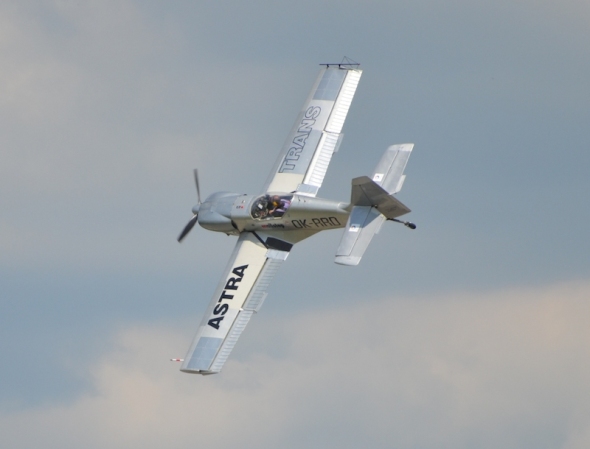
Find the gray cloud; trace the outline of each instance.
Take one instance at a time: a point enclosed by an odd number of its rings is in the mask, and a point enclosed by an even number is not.
[[[42,440],[44,447],[145,447],[211,445],[218,447],[356,447],[360,445],[373,447],[512,448],[584,448],[590,443],[589,400],[587,388],[590,332],[587,327],[589,284],[581,283],[526,289],[502,290],[483,295],[468,292],[428,298],[387,298],[271,320],[260,313],[221,374],[212,378],[183,375],[166,359],[187,346],[186,336],[171,327],[148,325],[125,329],[113,336],[108,353],[80,368],[92,378],[92,389],[66,404],[33,407],[2,416],[1,445],[16,448],[32,447]],[[279,357],[268,349],[282,340]]]

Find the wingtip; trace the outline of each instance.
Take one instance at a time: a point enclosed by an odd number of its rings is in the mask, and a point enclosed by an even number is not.
[[[361,257],[347,256],[336,256],[335,259],[335,263],[340,265],[349,266],[356,266],[360,263]]]

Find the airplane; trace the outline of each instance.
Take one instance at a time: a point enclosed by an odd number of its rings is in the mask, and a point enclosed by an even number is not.
[[[207,375],[219,373],[251,317],[259,311],[267,295],[267,290],[273,278],[295,244],[321,231],[344,228],[344,232],[336,252],[335,260],[337,264],[353,266],[358,264],[373,237],[387,220],[401,223],[414,230],[415,224],[397,219],[411,210],[393,196],[400,191],[405,179],[404,170],[414,145],[408,144],[392,145],[386,150],[371,176],[363,176],[352,179],[350,202],[339,202],[316,197],[333,155],[338,151],[343,135],[341,131],[362,73],[358,64],[348,61],[338,64],[323,64],[318,77],[298,117],[260,194],[254,195],[224,192],[214,193],[201,203],[198,172],[194,170],[198,204],[192,208],[193,216],[177,238],[180,243],[197,222],[205,229],[237,236],[237,243],[185,359],[171,359],[182,362],[181,372]]]

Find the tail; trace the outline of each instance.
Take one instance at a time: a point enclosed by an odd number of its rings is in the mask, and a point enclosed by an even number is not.
[[[405,180],[404,170],[414,145],[410,144],[391,145],[383,155],[373,174],[372,179],[365,176],[352,179],[351,201],[352,209],[345,229],[336,253],[335,262],[344,265],[358,265],[373,236],[378,233],[384,221],[388,219],[394,219],[410,212],[409,208],[392,196],[394,194],[400,191]]]

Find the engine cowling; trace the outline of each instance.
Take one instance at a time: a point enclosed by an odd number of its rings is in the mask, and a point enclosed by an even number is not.
[[[234,203],[238,197],[243,195],[227,192],[218,192],[209,196],[201,205],[199,210],[198,221],[199,225],[204,228],[212,231],[223,232],[227,234],[238,234],[239,232],[234,226],[232,222],[232,211]]]

